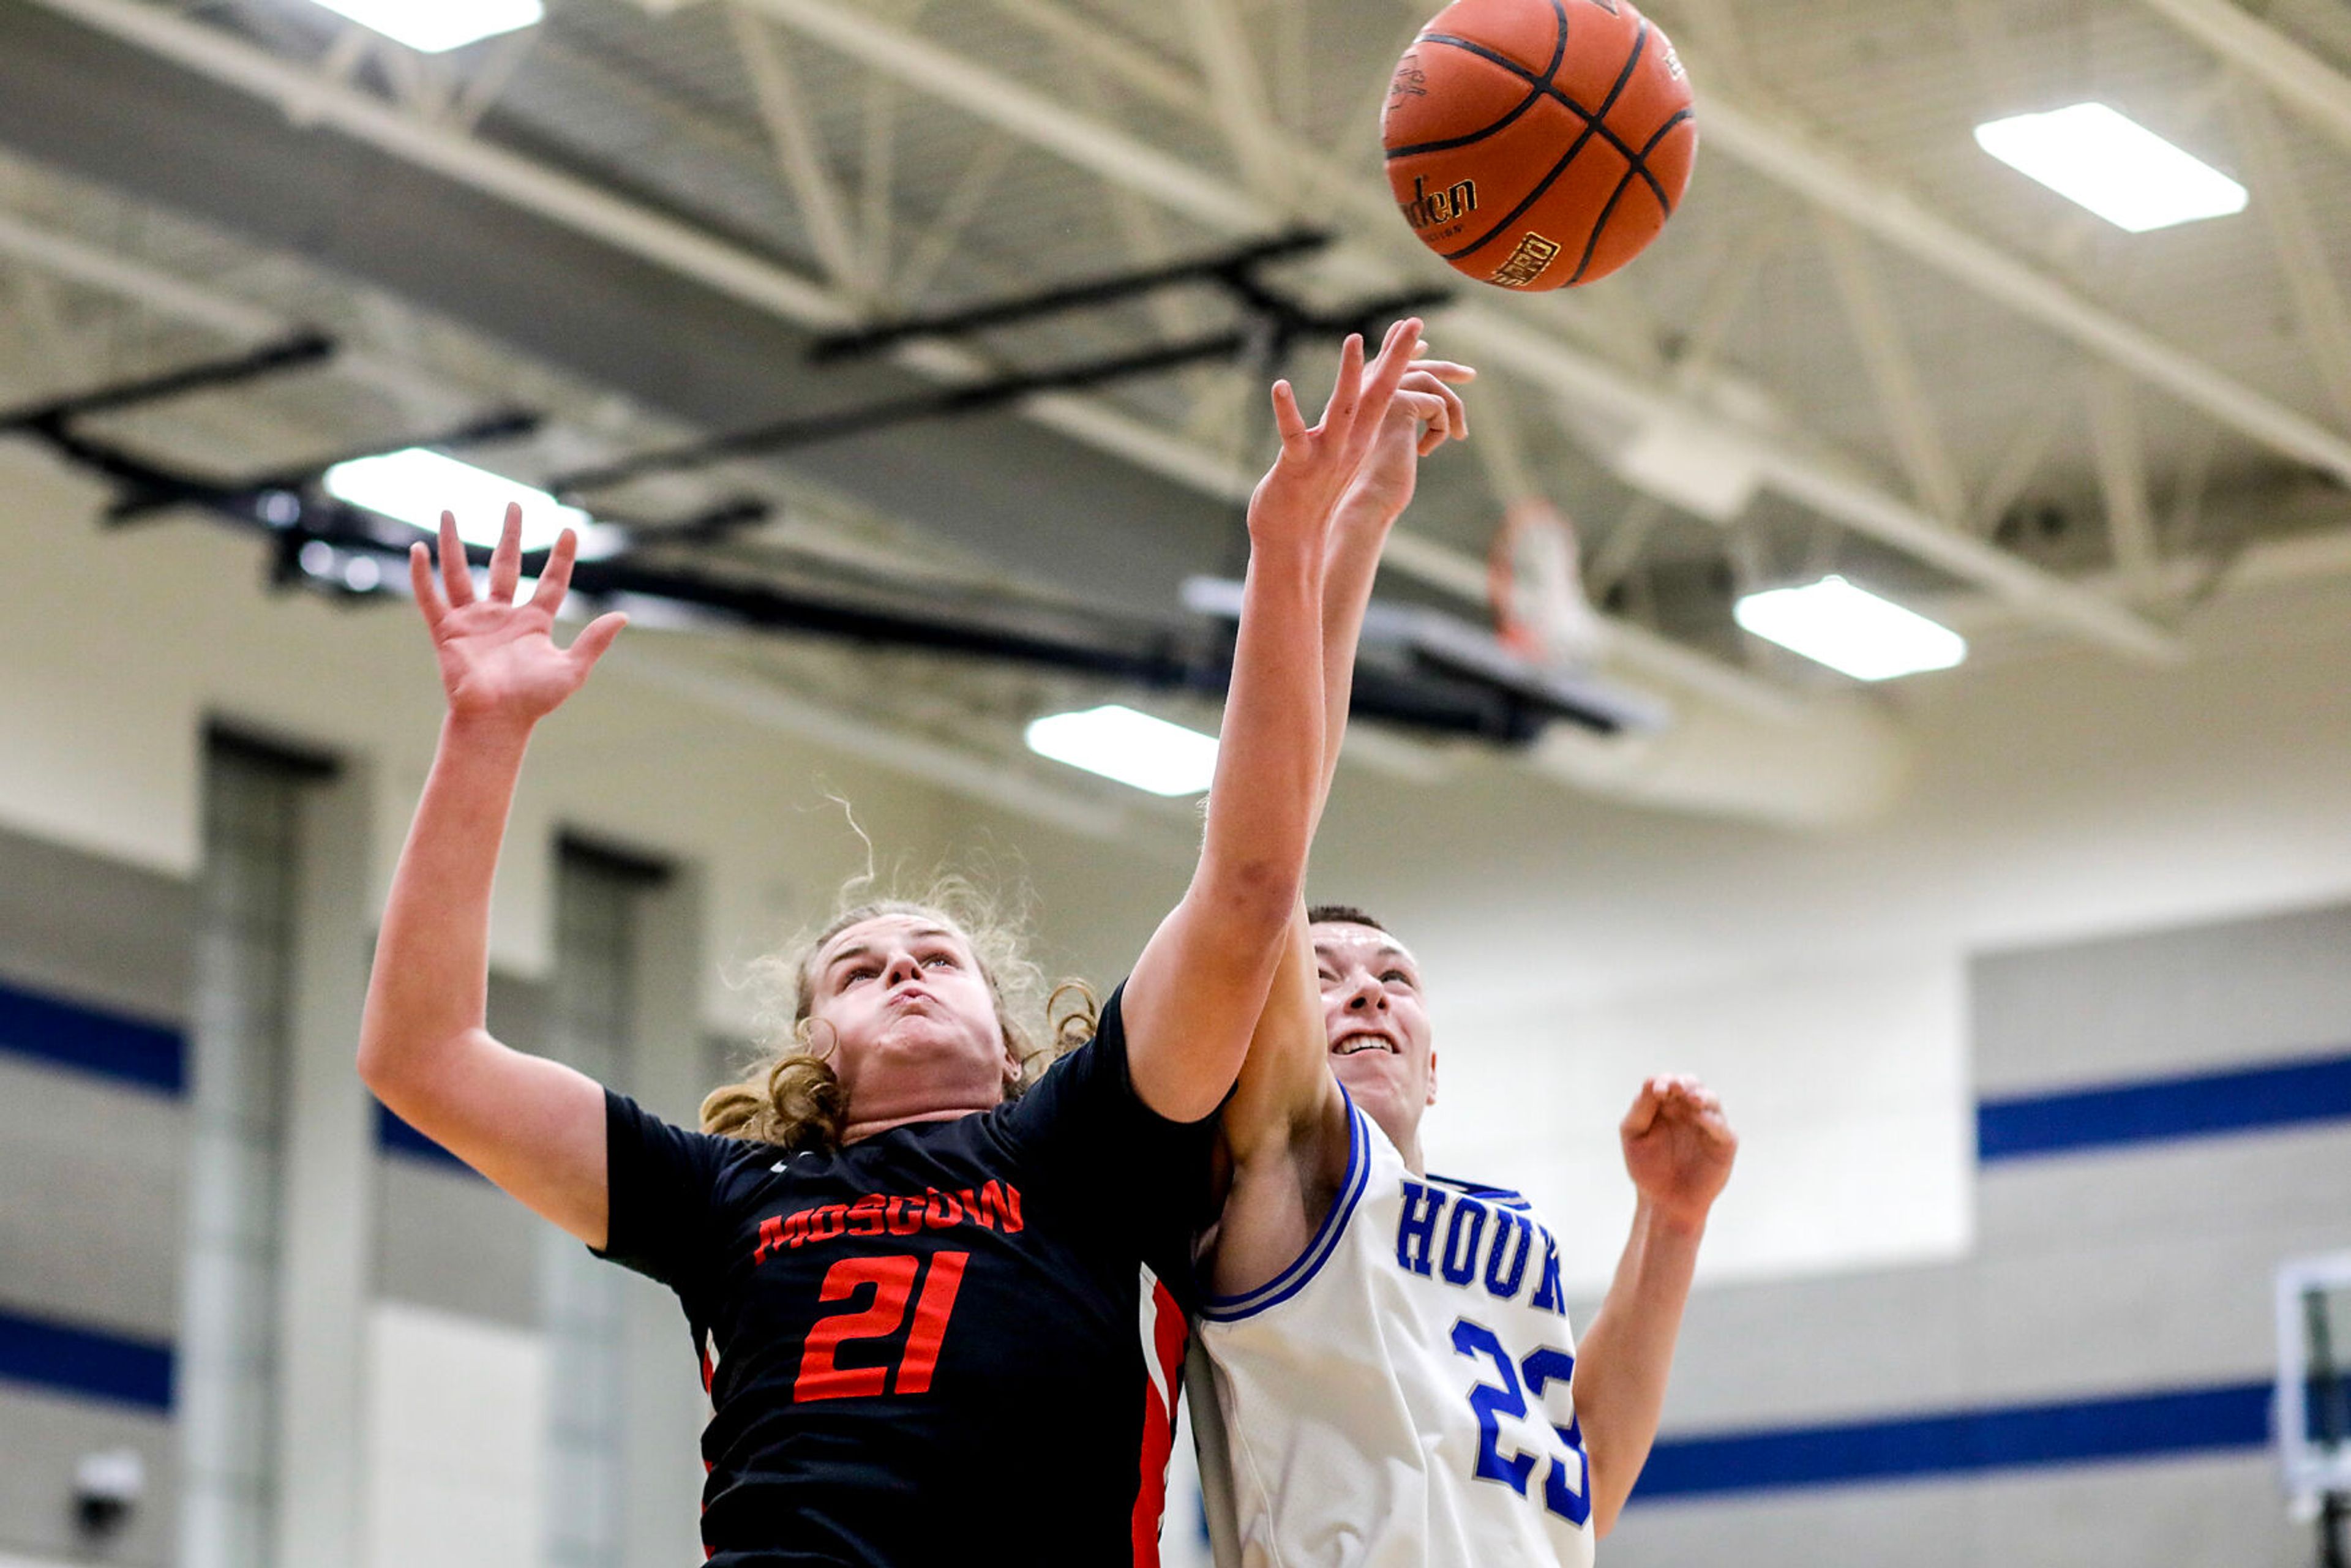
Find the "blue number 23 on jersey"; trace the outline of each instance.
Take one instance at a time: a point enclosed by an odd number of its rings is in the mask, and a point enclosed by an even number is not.
[[[1499,1419],[1505,1416],[1524,1419],[1528,1414],[1528,1394],[1539,1396],[1551,1382],[1570,1380],[1575,1361],[1568,1353],[1550,1347],[1539,1348],[1515,1366],[1495,1333],[1483,1325],[1463,1317],[1454,1323],[1450,1340],[1458,1354],[1490,1364],[1500,1381],[1478,1383],[1468,1396],[1480,1427],[1480,1446],[1475,1471],[1477,1478],[1499,1481],[1525,1497],[1539,1457],[1530,1452],[1504,1456],[1499,1447]],[[1546,1509],[1575,1526],[1583,1526],[1590,1517],[1590,1470],[1578,1420],[1552,1427],[1566,1446],[1565,1455],[1554,1455],[1544,1477],[1543,1499]],[[1568,1471],[1571,1463],[1576,1468],[1572,1485]]]

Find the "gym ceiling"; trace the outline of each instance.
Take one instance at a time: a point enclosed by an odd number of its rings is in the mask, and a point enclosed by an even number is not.
[[[1354,0],[551,0],[541,24],[441,56],[416,55],[304,0],[0,0],[0,277],[12,307],[0,365],[17,406],[240,358],[307,329],[332,340],[332,357],[180,398],[93,410],[75,425],[178,476],[237,484],[525,413],[464,455],[632,525],[630,566],[721,586],[719,626],[774,601],[1131,655],[1096,666],[849,628],[850,643],[789,645],[793,670],[884,656],[924,673],[893,721],[991,749],[1039,702],[1140,685],[1180,708],[1213,690],[1217,626],[1182,605],[1185,581],[1238,570],[1240,499],[1267,455],[1261,386],[1279,346],[1309,387],[1329,356],[1313,326],[1424,293],[1436,350],[1481,365],[1473,446],[1433,465],[1382,580],[1385,597],[1482,623],[1486,550],[1510,497],[1540,493],[1576,519],[1590,585],[1617,630],[1604,677],[1682,713],[1721,705],[1753,716],[1900,706],[1739,632],[1737,596],[1835,570],[1963,630],[1980,664],[2072,648],[2156,664],[2191,652],[2198,613],[2217,600],[2351,569],[2351,13],[2331,0],[1656,0],[1698,87],[1702,147],[1687,201],[1647,256],[1592,288],[1526,298],[1465,282],[1419,249],[1379,173],[1376,110],[1423,7]],[[2091,99],[2107,102],[2241,181],[2251,202],[2236,215],[2128,235],[1991,160],[1974,142],[1977,122]],[[1466,732],[1519,745],[1557,706],[1441,670],[1397,665],[1398,691],[1405,736]],[[825,340],[1156,268],[1176,279],[1089,305],[819,357]],[[1049,386],[1061,373],[1218,342],[1155,373]],[[1208,267],[1269,240],[1296,241],[1233,277]],[[975,386],[996,388],[960,413],[914,417]]]

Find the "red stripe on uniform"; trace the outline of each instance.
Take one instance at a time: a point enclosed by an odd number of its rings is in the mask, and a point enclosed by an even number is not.
[[[1144,1352],[1155,1364],[1158,1375],[1155,1379],[1146,1371],[1143,1389],[1144,1406],[1138,1489],[1131,1525],[1134,1568],[1159,1568],[1159,1538],[1165,1500],[1167,1466],[1172,1453],[1176,1406],[1180,1395],[1180,1373],[1187,1335],[1186,1320],[1170,1291],[1145,1269],[1143,1277],[1150,1286],[1149,1309],[1145,1315]]]
[[[697,1334],[697,1358],[699,1363],[702,1385],[707,1400],[711,1394],[715,1379],[715,1366],[707,1338]],[[705,1563],[715,1557],[716,1550],[705,1541],[704,1544]],[[704,1463],[705,1475],[712,1473],[715,1468],[705,1457]],[[698,1515],[706,1513],[707,1502],[705,1499],[698,1506]]]
[[[699,1363],[702,1386],[705,1396],[705,1403],[710,1405],[715,1416],[714,1389],[716,1363],[706,1333],[697,1333],[697,1358]],[[705,1458],[704,1463],[706,1475],[712,1472],[716,1467]]]

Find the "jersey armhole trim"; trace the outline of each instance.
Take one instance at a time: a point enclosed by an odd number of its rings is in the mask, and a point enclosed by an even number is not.
[[[1334,1250],[1366,1186],[1370,1163],[1368,1142],[1362,1113],[1342,1086],[1349,1114],[1349,1160],[1340,1194],[1303,1252],[1275,1279],[1253,1291],[1232,1296],[1205,1295],[1198,1313],[1205,1322],[1229,1322],[1253,1317],[1291,1298],[1311,1282]]]
[[[1515,1191],[1429,1172],[1422,1178],[1426,1182],[1439,1184],[1493,1206],[1510,1209],[1522,1213],[1531,1214],[1531,1205],[1522,1195]]]

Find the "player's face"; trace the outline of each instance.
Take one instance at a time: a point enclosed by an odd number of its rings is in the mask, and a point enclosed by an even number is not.
[[[1311,928],[1332,1070],[1359,1105],[1393,1134],[1408,1134],[1436,1094],[1434,1051],[1417,964],[1408,950],[1386,934],[1366,926],[1331,921]]]
[[[831,1061],[847,1096],[852,1124],[983,1107],[999,1101],[1017,1070],[1006,1049],[991,989],[962,933],[919,916],[885,914],[847,927],[826,943],[816,956],[810,1013],[837,1040]]]

